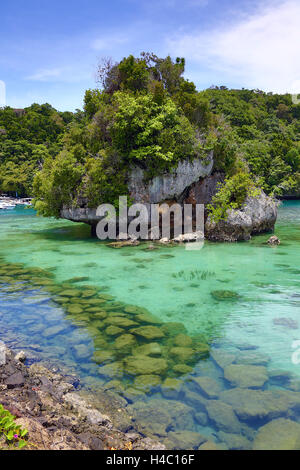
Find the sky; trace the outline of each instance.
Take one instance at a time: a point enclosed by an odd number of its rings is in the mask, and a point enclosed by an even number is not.
[[[0,0],[0,106],[6,105],[18,108],[26,107],[33,103],[49,103],[61,111],[81,109],[86,88],[96,88],[95,80],[97,64],[102,57],[111,57],[117,61],[130,54],[138,55],[143,51],[153,52],[162,57],[168,55],[186,57],[185,77],[195,82],[199,90],[215,85],[224,85],[235,88],[258,88],[265,91],[300,93],[300,0],[104,0],[16,0],[12,1]]]

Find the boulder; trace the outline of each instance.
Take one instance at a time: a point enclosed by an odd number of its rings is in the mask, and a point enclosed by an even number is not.
[[[77,344],[79,345],[74,345],[72,348],[74,354],[77,359],[80,360],[87,359],[91,357],[91,353],[90,348],[86,347],[88,346],[84,344]]]
[[[177,399],[180,393],[183,383],[182,381],[174,378],[167,378],[163,383],[161,389],[163,397],[164,396],[167,398],[173,399]]]
[[[231,406],[219,400],[209,400],[207,403],[206,408],[209,418],[219,430],[231,433],[240,433],[241,426]]]
[[[188,347],[192,346],[192,339],[188,335],[184,334],[181,333],[176,336],[173,341],[175,346],[184,347]]]
[[[233,386],[241,388],[260,388],[267,382],[268,378],[268,374],[267,369],[263,366],[258,366],[238,364],[232,364],[224,368],[224,376],[227,381]]]
[[[139,389],[143,390],[148,391],[155,387],[159,386],[161,384],[161,380],[159,376],[157,375],[140,375],[138,376],[137,376],[134,382],[134,386]]]
[[[229,210],[228,213],[227,219],[216,222],[209,217],[208,218],[205,225],[205,237],[213,241],[222,241],[233,242],[241,240],[249,240],[252,234],[255,234],[273,231],[277,216],[277,202],[262,191],[258,197],[248,197],[245,202],[244,206],[239,210]]]
[[[137,344],[137,342],[135,336],[130,334],[126,334],[119,336],[115,341],[114,346],[116,350],[120,353],[125,354],[129,354],[132,350]]]
[[[133,418],[139,431],[146,434],[149,433],[167,437],[167,430],[171,429],[182,430],[194,430],[193,409],[185,404],[176,400],[156,399],[152,399],[147,402],[138,401],[132,405],[129,405],[127,409],[130,414]]]
[[[174,364],[173,370],[176,374],[181,375],[188,374],[192,372],[193,370],[193,368],[185,364],[176,364],[175,366]]]
[[[166,359],[155,358],[147,356],[130,356],[125,359],[124,364],[124,368],[127,373],[134,376],[137,375],[164,375],[168,369],[168,365]]]
[[[50,327],[44,330],[42,334],[45,338],[50,338],[58,335],[62,333],[66,330],[66,326],[61,325],[57,325],[57,326]]]
[[[212,349],[211,352],[211,356],[214,361],[220,368],[224,370],[225,367],[233,363],[235,359],[235,355],[224,351],[220,351],[217,349]]]
[[[235,362],[237,364],[250,365],[254,365],[267,366],[270,361],[270,357],[264,354],[259,353],[255,351],[250,351],[246,350],[248,351],[241,351],[237,356]]]
[[[238,388],[231,389],[221,392],[219,398],[226,403],[232,406],[234,411],[240,420],[251,422],[256,422],[260,420],[269,420],[281,417],[289,416],[292,413],[298,414],[300,410],[300,398],[299,393],[291,391],[279,390],[274,391],[268,390],[258,390]]]
[[[218,438],[219,438],[221,442],[225,443],[228,449],[231,450],[247,450],[251,449],[251,443],[247,438],[242,435],[233,433],[223,432],[225,431],[220,431],[218,434]]]
[[[102,376],[106,378],[115,379],[122,378],[124,374],[123,364],[120,362],[113,362],[99,368],[98,372],[100,376]]]
[[[254,441],[253,450],[300,450],[300,424],[294,421],[287,419],[280,418],[272,421],[263,426],[259,429]]]
[[[192,381],[195,386],[200,392],[204,397],[211,399],[217,398],[221,391],[221,387],[219,383],[214,379],[210,377],[197,377],[192,379]]]
[[[112,326],[107,327],[105,331],[105,333],[109,336],[117,336],[123,333],[124,331],[124,329],[117,326],[110,325]]]
[[[204,233],[201,231],[196,231],[194,232],[181,234],[173,239],[174,242],[179,243],[183,243],[198,242],[204,240]]]
[[[93,361],[97,363],[98,364],[106,364],[112,362],[113,362],[114,358],[112,351],[106,350],[102,350],[98,351],[95,351],[93,355]]]
[[[133,355],[135,355],[140,356],[138,355],[147,356],[154,356],[152,357],[161,356],[162,354],[162,349],[159,343],[154,342],[150,342],[152,343],[145,344],[136,348],[132,351]]]
[[[143,338],[148,340],[152,340],[162,338],[165,336],[162,330],[159,328],[155,326],[150,325],[148,326],[144,326],[131,330],[131,333],[135,335]]]
[[[199,446],[206,441],[206,437],[196,432],[186,430],[184,431],[177,431],[168,433],[168,438],[164,442],[167,448],[167,449],[184,450],[189,450],[198,449]]]
[[[195,353],[194,349],[186,347],[174,347],[170,349],[169,353],[171,357],[175,358],[175,360],[180,362],[183,363],[187,363],[193,361],[194,357],[195,357]]]
[[[270,245],[279,245],[281,242],[279,238],[276,236],[274,235],[269,238],[267,243]]]
[[[206,442],[200,445],[198,449],[200,451],[212,451],[223,450],[220,446],[215,443],[211,441],[206,441]]]
[[[16,354],[15,359],[16,361],[24,363],[26,360],[26,353],[24,351],[20,351],[20,352]]]

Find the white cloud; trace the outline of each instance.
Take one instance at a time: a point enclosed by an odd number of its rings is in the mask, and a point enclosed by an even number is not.
[[[53,79],[56,79],[62,76],[63,70],[63,69],[58,68],[55,68],[51,69],[42,69],[31,75],[25,78],[28,80],[39,81],[43,82],[44,81],[46,82]]]
[[[172,53],[184,56],[188,59],[210,70],[214,76],[218,73],[221,84],[226,81],[238,83],[242,86],[253,88],[258,88],[279,93],[291,92],[300,79],[300,56],[299,52],[300,38],[300,0],[287,0],[278,2],[273,0],[257,10],[255,14],[247,17],[234,24],[211,31],[200,33],[196,32],[175,38],[168,42],[168,47],[172,49]]]
[[[98,38],[93,40],[91,44],[91,48],[94,50],[99,51],[111,50],[115,47],[124,44],[128,41],[128,38],[122,35],[122,36],[115,35],[114,33],[111,33],[107,35],[108,36]]]
[[[40,69],[35,73],[29,76],[25,77],[26,80],[42,82],[55,82],[74,83],[79,82],[83,80],[91,78],[92,74],[88,66],[84,66],[80,64],[76,64],[71,66],[53,68],[49,69]]]

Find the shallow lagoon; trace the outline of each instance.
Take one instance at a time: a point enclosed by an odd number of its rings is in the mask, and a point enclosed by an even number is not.
[[[68,222],[37,218],[32,210],[18,209],[0,214],[0,230],[2,265],[13,274],[14,283],[2,281],[0,293],[0,336],[16,349],[27,348],[29,362],[41,358],[76,372],[85,386],[94,389],[105,387],[114,389],[125,397],[138,429],[153,435],[171,447],[197,447],[205,437],[227,448],[251,448],[257,429],[274,418],[288,417],[300,422],[300,405],[297,400],[300,395],[300,365],[292,361],[296,341],[300,339],[300,288],[300,202],[292,201],[281,205],[276,234],[282,241],[281,246],[271,247],[265,244],[269,235],[255,236],[250,243],[218,244],[206,243],[200,251],[189,251],[182,247],[164,247],[148,252],[146,243],[134,248],[113,249],[89,236],[89,227]],[[158,376],[152,371],[148,380],[135,378],[133,374],[111,367],[108,352],[115,351],[116,336],[103,333],[109,325],[120,326],[120,320],[114,325],[114,316],[139,324],[126,326],[119,336],[133,329],[161,322],[157,327],[165,334],[152,340],[137,335],[135,349],[147,343],[158,343],[163,351],[151,353],[152,362],[163,356],[169,368]],[[75,299],[64,295],[63,291],[75,289],[82,291],[98,289],[96,298],[101,295],[106,314],[95,319],[92,304],[82,302],[81,292]],[[253,401],[264,409],[252,415],[237,407],[245,395],[227,395],[236,385],[250,391],[245,402]],[[294,397],[279,396],[274,410],[268,410],[257,390],[272,391],[292,391]],[[143,319],[137,323],[127,304],[143,308],[156,317],[151,324]],[[133,354],[127,343],[113,360],[120,363]],[[192,358],[185,355],[186,351],[170,351],[182,346],[199,349]],[[25,273],[31,267],[43,268],[45,273]],[[104,363],[95,364],[95,349]],[[179,333],[185,333],[185,343],[175,338]],[[188,369],[175,370],[178,363],[186,365]],[[209,344],[209,354],[201,347]],[[95,301],[98,311],[104,310]],[[28,283],[34,277],[35,285]],[[19,267],[10,264],[21,263]]]

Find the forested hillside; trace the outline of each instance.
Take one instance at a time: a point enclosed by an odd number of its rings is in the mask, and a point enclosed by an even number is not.
[[[15,110],[9,107],[0,110],[0,192],[17,192],[21,195],[31,195],[33,178],[36,172],[41,169],[44,161],[48,158],[55,158],[63,146],[62,138],[67,126],[74,119],[73,114],[69,112],[61,113],[58,112],[48,104],[41,105],[35,104],[23,110]]]
[[[169,170],[183,159],[206,158],[208,150],[214,149],[215,169],[223,171],[227,179],[223,189],[215,200],[213,204],[233,207],[240,204],[250,188],[261,187],[269,194],[280,195],[300,191],[300,105],[293,104],[291,95],[278,95],[257,90],[229,90],[224,87],[215,87],[202,91],[197,91],[193,83],[184,78],[185,61],[181,57],[174,61],[169,57],[162,59],[152,54],[144,53],[138,58],[130,56],[117,63],[110,61],[103,62],[98,69],[99,88],[85,92],[84,111],[76,114],[56,112],[50,105],[33,105],[25,110],[25,114],[18,117],[10,107],[0,111],[0,189],[4,191],[15,190],[32,194],[32,176],[37,172],[33,186],[33,191],[37,199],[36,208],[45,215],[58,215],[63,204],[76,205],[85,201],[87,206],[94,207],[104,201],[116,204],[118,195],[127,193],[127,173],[131,165],[138,165],[145,170],[149,177]]]

